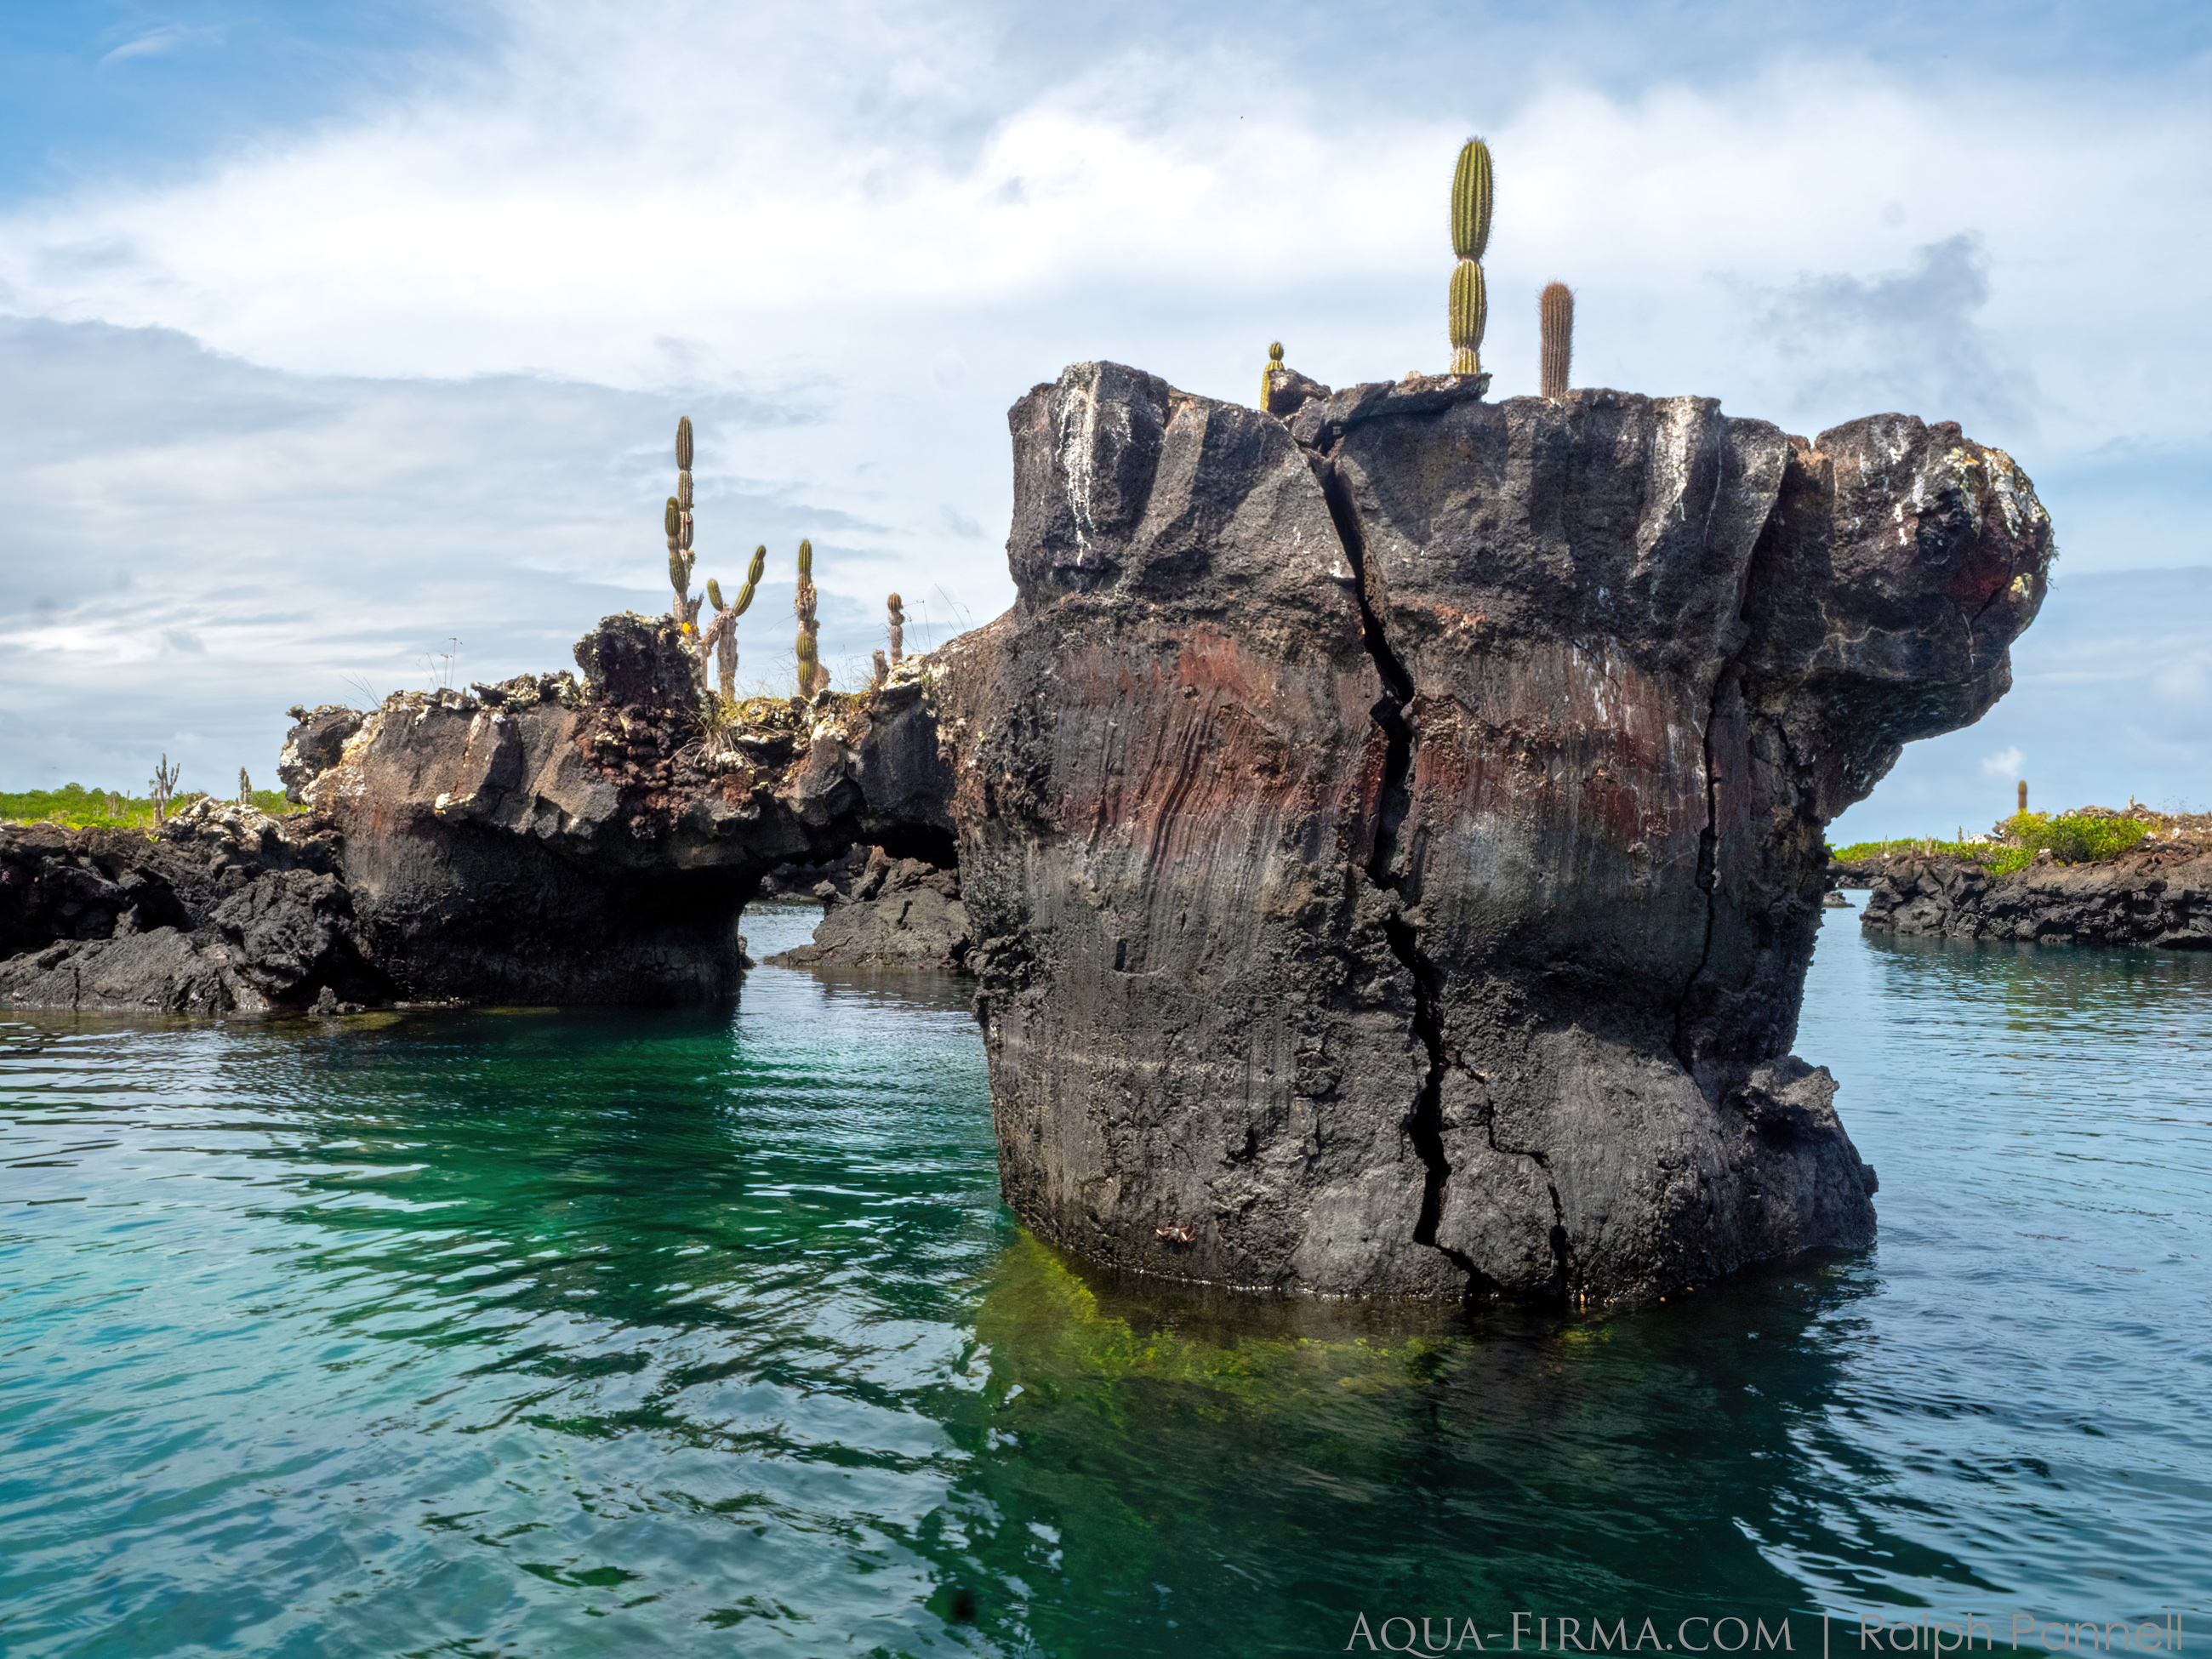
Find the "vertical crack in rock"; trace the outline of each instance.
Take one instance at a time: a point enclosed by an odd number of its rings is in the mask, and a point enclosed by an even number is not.
[[[1692,1004],[1710,963],[1717,921],[1719,803],[1713,733],[1732,675],[1736,675],[1753,630],[1746,613],[1750,603],[1753,567],[1766,538],[1763,525],[1739,574],[1732,625],[1737,631],[1735,648],[1717,672],[1701,736],[1706,823],[1700,832],[1696,884],[1705,896],[1705,926],[1698,960],[1688,976],[1676,1007],[1671,1048],[1692,1082],[1698,1082],[1695,1051],[1688,1030]],[[1698,547],[1702,555],[1710,544],[1712,525],[1728,477],[1728,448],[1724,441],[1716,453],[1712,488]],[[1778,498],[1769,506],[1768,523],[1780,509]]]
[[[1392,647],[1367,590],[1366,551],[1355,510],[1331,460],[1316,455],[1312,459],[1337,533],[1352,572],[1365,646],[1386,690],[1370,714],[1387,738],[1385,759],[1370,854],[1364,872],[1376,887],[1404,897],[1397,861],[1399,833],[1410,809],[1413,761],[1416,734],[1407,714],[1417,692],[1410,673]],[[1437,995],[1443,975],[1419,949],[1415,929],[1401,911],[1387,918],[1383,929],[1391,951],[1408,975],[1414,999],[1411,1028],[1427,1054],[1425,1069],[1405,1128],[1427,1173],[1413,1242],[1437,1249],[1468,1277],[1470,1292],[1484,1278],[1468,1256],[1438,1243],[1437,1235],[1450,1169],[1443,1142],[1442,1085],[1446,1061]]]
[[[1492,1151],[1504,1156],[1528,1158],[1543,1172],[1554,1219],[1547,1238],[1559,1275],[1559,1291],[1571,1297],[1577,1292],[1577,1275],[1570,1236],[1565,1224],[1564,1206],[1546,1153],[1537,1150],[1503,1146],[1497,1137],[1494,1105],[1486,1100],[1486,1114],[1484,1126],[1486,1141]]]
[[[1687,1030],[1691,1005],[1710,962],[1717,922],[1718,805],[1712,734],[1722,698],[1736,665],[1732,658],[1717,674],[1701,738],[1706,823],[1699,836],[1696,884],[1705,896],[1705,926],[1698,961],[1686,979],[1676,1010],[1671,1048],[1684,1069],[1696,1081],[1695,1056]]]

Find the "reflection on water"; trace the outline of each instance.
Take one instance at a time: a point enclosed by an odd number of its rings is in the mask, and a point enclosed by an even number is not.
[[[1021,1234],[999,1205],[981,1056],[957,982],[757,969],[737,1013],[511,1012],[283,1025],[6,1027],[0,1049],[0,1648],[11,1654],[1285,1654],[1341,1652],[1358,1618],[1465,1616],[1497,1632],[1513,1613],[1675,1624],[1685,1615],[1945,1612],[2139,1620],[2212,1603],[2207,1245],[2212,1200],[2212,959],[1860,939],[1851,914],[1832,915],[1814,970],[1798,1051],[1835,1069],[1846,1122],[1883,1177],[1880,1248],[1610,1322],[1215,1299],[1084,1272]],[[796,941],[811,909],[748,915],[756,957]]]

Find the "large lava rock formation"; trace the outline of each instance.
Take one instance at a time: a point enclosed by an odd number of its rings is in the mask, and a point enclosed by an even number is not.
[[[978,638],[942,700],[958,755],[954,804],[1007,1199],[1036,1229],[1093,1257],[1155,1273],[1328,1292],[1638,1297],[1813,1248],[1869,1241],[1874,1182],[1832,1112],[1833,1079],[1790,1054],[1824,880],[1823,823],[1887,771],[1903,742],[1972,722],[2008,687],[2007,647],[2040,605],[2052,545],[2047,517],[2012,461],[1944,426],[1881,416],[1802,441],[1700,399],[1593,392],[1490,404],[1449,377],[1316,396],[1288,420],[1182,393],[1132,368],[1085,363],[1014,407],[1016,607]]]

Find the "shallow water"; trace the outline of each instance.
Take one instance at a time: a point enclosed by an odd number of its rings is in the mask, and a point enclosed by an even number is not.
[[[2212,1608],[2212,957],[1866,941],[1832,912],[1813,970],[1798,1051],[1832,1066],[1860,1148],[1881,1170],[1881,1242],[1865,1258],[1804,1267],[1610,1321],[1502,1316],[1408,1322],[1337,1304],[1217,1304],[1085,1276],[1028,1239],[999,1205],[981,1054],[963,988],[760,969],[736,1011],[561,1014],[531,1010],[260,1026],[0,1025],[0,1649],[9,1654],[933,1654],[1081,1656],[1340,1653],[1364,1629],[1395,1646],[1589,1644],[1589,1620],[1653,1621],[1647,1648],[1733,1650],[1732,1616],[1858,1652],[1858,1620],[2166,1620],[2179,1610]],[[748,917],[757,955],[805,931],[811,911]],[[2212,1612],[2183,1611],[2188,1642],[2212,1640]]]

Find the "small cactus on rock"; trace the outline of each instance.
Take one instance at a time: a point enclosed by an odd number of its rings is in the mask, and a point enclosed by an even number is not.
[[[1262,374],[1261,392],[1259,406],[1262,412],[1272,412],[1271,401],[1274,388],[1274,376],[1285,369],[1284,344],[1279,341],[1271,343],[1268,349],[1268,362]]]
[[[149,782],[149,787],[156,826],[164,821],[168,804],[173,795],[180,774],[180,765],[171,765],[164,751],[154,778]]]
[[[891,664],[896,665],[902,661],[902,629],[905,618],[901,595],[895,591],[887,597],[889,659]]]
[[[1565,398],[1569,386],[1573,317],[1573,292],[1563,283],[1553,282],[1541,291],[1540,300],[1540,392],[1546,399],[1556,401]]]
[[[765,568],[766,548],[757,547],[745,580],[734,604],[725,605],[718,580],[708,580],[705,595],[714,613],[702,634],[699,646],[702,667],[712,653],[715,657],[721,697],[734,701],[738,658],[735,642],[737,621],[749,609]]]
[[[1448,313],[1449,338],[1453,349],[1450,373],[1474,375],[1481,373],[1479,351],[1486,323],[1486,289],[1480,263],[1490,234],[1493,189],[1491,155],[1484,141],[1471,137],[1462,147],[1455,169],[1451,201],[1451,235],[1458,262],[1450,281]]]
[[[238,805],[244,807],[252,805],[252,791],[247,769],[241,766],[239,775]]]
[[[810,540],[801,539],[798,554],[798,581],[794,599],[794,612],[799,623],[796,644],[798,696],[808,699],[828,683],[829,675],[818,662],[817,594],[811,577],[812,551]]]

